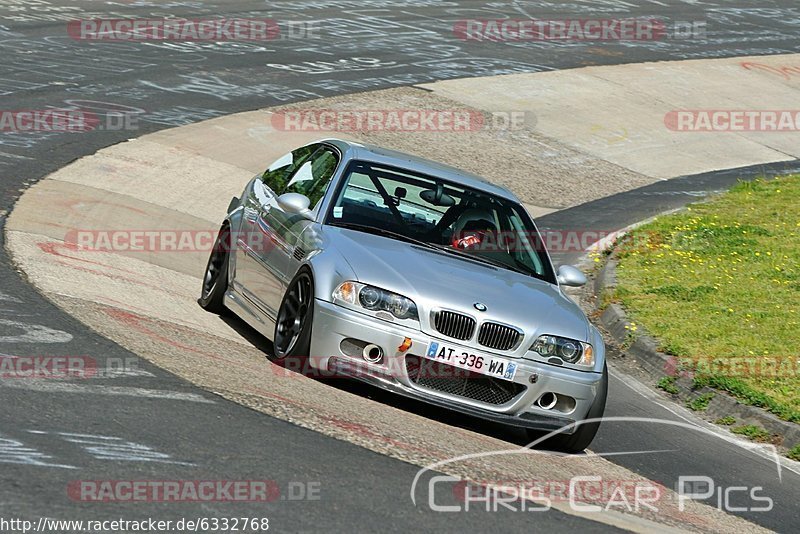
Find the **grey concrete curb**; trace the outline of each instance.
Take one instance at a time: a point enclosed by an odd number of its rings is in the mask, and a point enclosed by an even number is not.
[[[610,339],[621,351],[635,358],[640,368],[653,378],[653,386],[662,378],[671,374],[675,367],[675,358],[659,351],[657,340],[646,332],[632,334],[625,327],[631,324],[623,308],[614,302],[601,310],[603,291],[617,286],[616,273],[617,259],[611,254],[596,274],[590,291],[594,294],[595,309],[600,323],[606,332],[606,339]],[[744,404],[725,392],[710,388],[693,389],[691,376],[678,376],[674,384],[679,393],[669,395],[675,400],[684,404],[698,398],[707,393],[714,394],[706,410],[696,413],[707,416],[711,421],[728,416],[736,418],[735,426],[746,425],[754,425],[762,427],[772,434],[781,437],[777,445],[789,449],[800,444],[800,425],[783,420],[760,408]]]

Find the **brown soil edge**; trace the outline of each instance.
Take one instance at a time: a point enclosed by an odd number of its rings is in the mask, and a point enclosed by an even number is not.
[[[602,297],[604,291],[612,290],[617,286],[616,269],[618,261],[612,249],[611,253],[604,256],[603,262],[593,275],[582,296],[583,303],[593,312],[594,322],[600,326],[606,342],[612,344],[628,361],[632,360],[645,376],[652,378],[652,388],[662,378],[671,374],[667,371],[674,368],[674,358],[660,351],[657,339],[638,326],[639,333],[632,333],[626,328],[631,322],[622,306],[613,302],[602,308]],[[679,392],[675,395],[659,390],[663,396],[683,405],[709,392],[715,393],[706,410],[693,412],[711,422],[730,415],[736,419],[736,425],[758,425],[777,438],[775,444],[783,453],[800,443],[800,425],[783,420],[761,408],[742,403],[727,392],[707,387],[694,389],[691,377],[678,375],[674,383]]]

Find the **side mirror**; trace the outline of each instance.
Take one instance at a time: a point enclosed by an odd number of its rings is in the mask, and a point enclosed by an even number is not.
[[[296,193],[284,193],[277,198],[278,205],[286,212],[290,214],[300,215],[311,220],[311,211],[308,209],[310,204],[310,199],[302,194]]]
[[[557,280],[559,284],[571,287],[579,287],[584,285],[588,282],[586,276],[579,270],[575,267],[570,265],[563,265],[558,268],[557,275]]]

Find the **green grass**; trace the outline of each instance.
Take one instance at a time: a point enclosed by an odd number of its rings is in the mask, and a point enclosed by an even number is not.
[[[687,407],[694,411],[704,411],[707,409],[710,402],[714,397],[716,395],[713,393],[706,393],[694,399],[687,402]]]
[[[787,456],[793,460],[800,461],[800,445],[797,445],[788,451]]]
[[[753,425],[745,425],[731,428],[731,431],[736,434],[742,435],[752,440],[760,442],[769,442],[773,440],[773,436],[763,428]]]
[[[599,310],[604,311],[611,303],[615,302],[617,298],[613,289],[603,288],[601,291],[599,299]]]
[[[678,388],[675,385],[676,377],[672,376],[664,376],[657,382],[656,387],[665,391],[671,394],[678,394],[679,392]]]
[[[730,393],[744,403],[761,407],[788,421],[800,422],[800,175],[767,181],[742,182],[727,193],[709,202],[690,206],[686,211],[663,217],[633,231],[619,246],[618,287],[612,296],[626,308],[630,318],[658,339],[664,351],[677,357],[681,368],[695,372],[695,387],[707,386]]]
[[[715,423],[719,425],[731,426],[736,423],[736,419],[734,417],[730,416],[726,416],[716,420]]]

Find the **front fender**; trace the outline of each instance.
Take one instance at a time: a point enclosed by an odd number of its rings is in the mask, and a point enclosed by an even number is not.
[[[596,357],[595,360],[595,365],[594,372],[602,373],[605,365],[606,356],[605,353],[605,344],[601,332],[593,325],[591,325],[591,330],[590,343],[594,348]]]
[[[332,302],[332,295],[335,289],[343,282],[349,280],[358,280],[353,269],[343,256],[337,252],[332,250],[323,250],[312,257],[302,264],[311,269],[315,287],[315,297],[328,302]]]

